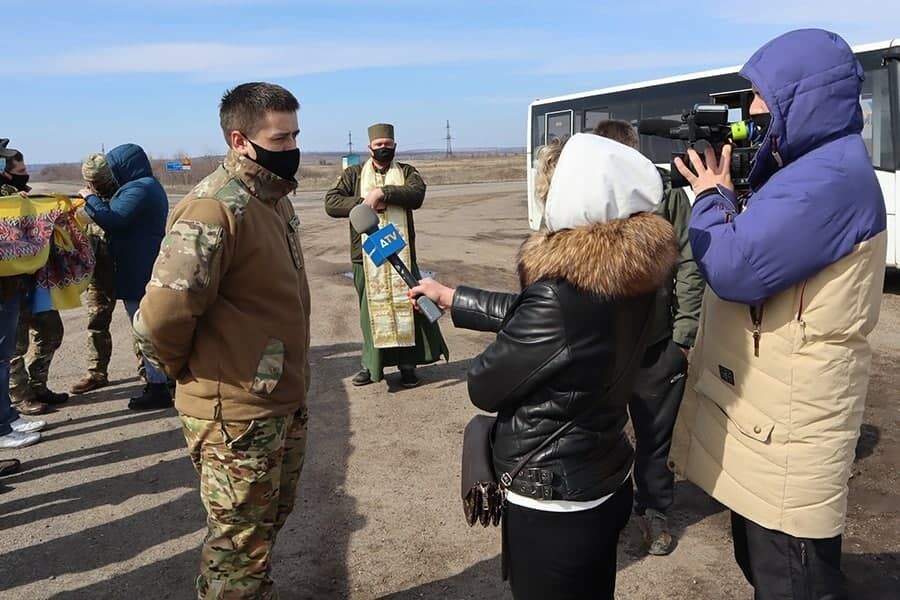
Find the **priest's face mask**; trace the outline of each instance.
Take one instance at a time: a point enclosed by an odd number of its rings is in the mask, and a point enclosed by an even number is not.
[[[390,138],[378,138],[371,141],[369,145],[370,152],[375,161],[382,165],[390,164],[393,160],[396,150],[396,141]]]

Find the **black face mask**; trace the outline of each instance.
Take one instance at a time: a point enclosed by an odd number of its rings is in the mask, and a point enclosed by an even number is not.
[[[382,147],[373,150],[373,156],[376,161],[382,164],[386,164],[390,163],[393,159],[395,155],[395,148],[386,147]]]
[[[28,186],[27,186],[30,176],[27,174],[8,174],[12,185],[19,191],[26,191]]]
[[[281,178],[292,182],[296,181],[295,176],[300,164],[300,152],[299,148],[282,151],[271,151],[261,147],[247,138],[250,143],[256,152],[256,158],[254,162]]]
[[[751,115],[750,120],[755,126],[753,133],[750,140],[751,144],[755,146],[761,144],[764,140],[767,133],[771,125],[771,113],[762,113],[755,115]]]

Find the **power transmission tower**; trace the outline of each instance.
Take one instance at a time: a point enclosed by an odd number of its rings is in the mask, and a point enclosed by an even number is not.
[[[452,157],[453,155],[452,147],[451,142],[452,136],[451,138],[450,125],[449,120],[447,120],[446,125],[446,157]]]

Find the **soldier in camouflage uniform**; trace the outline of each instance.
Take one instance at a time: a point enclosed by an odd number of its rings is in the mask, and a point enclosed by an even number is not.
[[[299,222],[288,196],[296,187],[295,174],[298,166],[296,98],[284,88],[272,84],[252,83],[238,86],[224,95],[220,110],[222,128],[230,148],[222,166],[205,179],[175,207],[144,298],[133,325],[144,352],[178,380],[175,402],[193,463],[200,476],[200,493],[209,518],[196,586],[199,599],[277,598],[270,572],[272,550],[277,535],[291,511],[305,454],[307,423],[306,399],[309,383],[309,292],[299,234]]]
[[[77,394],[85,393],[108,385],[108,370],[112,349],[112,339],[109,328],[116,303],[113,262],[105,232],[82,213],[84,219],[88,221],[85,230],[93,248],[96,262],[93,277],[85,294],[88,313],[88,375],[74,385],[70,392]],[[107,202],[120,187],[107,166],[105,156],[99,152],[88,156],[82,164],[82,174],[86,185],[97,194],[99,198]],[[139,376],[146,384],[143,361],[136,341],[133,341]]]
[[[101,159],[95,159],[94,170],[99,172],[93,178],[110,182],[107,192],[115,190],[106,202],[100,197],[95,189],[85,188],[79,192],[84,199],[83,210],[105,233],[112,262],[115,296],[123,302],[130,321],[138,308],[152,273],[153,265],[165,233],[168,210],[168,198],[163,187],[153,175],[150,159],[141,147],[131,142],[113,148]],[[127,408],[134,410],[152,410],[172,407],[173,403],[165,374],[145,361],[146,384],[141,395],[130,399]]]
[[[33,314],[27,301],[20,305],[19,321],[17,328],[15,353],[10,362],[10,378],[9,391],[12,403],[19,413],[29,415],[45,413],[50,405],[64,404],[68,399],[68,394],[51,392],[47,386],[50,365],[55,352],[61,346],[64,331],[62,321],[58,312],[54,310]],[[20,152],[14,157],[7,160],[0,186],[0,195],[9,195],[29,192],[27,167]],[[34,342],[33,357],[26,363],[26,358],[32,338]]]

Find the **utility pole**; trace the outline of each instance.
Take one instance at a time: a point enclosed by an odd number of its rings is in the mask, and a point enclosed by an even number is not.
[[[453,156],[451,141],[452,138],[450,128],[450,124],[448,119],[446,125],[446,157],[448,158]]]

